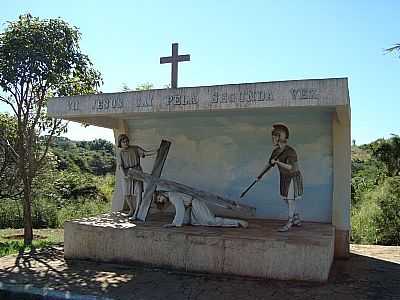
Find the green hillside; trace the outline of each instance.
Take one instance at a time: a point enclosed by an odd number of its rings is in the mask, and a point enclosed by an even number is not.
[[[57,170],[79,171],[96,175],[101,175],[114,174],[116,165],[115,160],[115,152],[114,145],[106,140],[98,139],[91,141],[72,141],[66,138],[56,138],[51,147],[51,151],[55,156],[57,160]]]
[[[114,187],[115,159],[115,152],[114,145],[106,140],[98,139],[91,141],[72,141],[66,138],[56,138],[50,148],[46,162],[46,165],[35,179],[33,193],[33,228],[51,228],[62,227],[65,221],[70,219],[94,215],[109,211],[111,206],[111,199]],[[20,194],[15,194],[11,197],[3,194],[0,200],[0,228],[23,228],[23,214],[22,206],[19,200]]]

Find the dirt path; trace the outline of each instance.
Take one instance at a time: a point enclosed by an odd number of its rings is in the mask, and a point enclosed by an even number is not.
[[[373,258],[375,258],[383,260],[400,264],[400,247],[398,246],[387,246],[365,245],[357,245],[353,244],[352,246],[351,244],[351,251],[352,253]]]
[[[304,282],[269,280],[258,280],[249,278],[214,275],[181,273],[167,270],[137,266],[123,266],[111,264],[101,264],[85,261],[64,261],[62,247],[47,248],[36,252],[4,257],[0,259],[0,287],[14,287],[45,288],[45,291],[56,290],[60,298],[54,296],[53,299],[59,299],[67,292],[73,295],[94,295],[111,299],[235,299],[278,299],[282,300],[311,299],[337,299],[341,300],[354,299],[400,299],[400,247],[390,247],[351,245],[352,254],[349,260],[337,261],[333,264],[328,282],[323,284]]]

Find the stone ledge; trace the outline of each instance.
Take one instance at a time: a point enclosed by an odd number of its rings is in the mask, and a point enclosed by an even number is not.
[[[187,226],[180,228],[165,229],[160,226],[170,221],[166,215],[152,215],[147,223],[130,223],[118,213],[111,213],[92,218],[71,221],[65,223],[64,239],[65,257],[69,259],[88,259],[97,261],[130,264],[138,262],[142,263],[169,267],[191,271],[240,275],[265,278],[317,281],[326,281],[328,277],[333,258],[334,248],[334,227],[328,224],[306,223],[300,228],[296,228],[286,233],[280,233],[275,230],[283,225],[283,221],[261,220],[250,220],[249,229],[204,227]]]
[[[262,82],[205,86],[159,89],[113,93],[107,93],[66,97],[50,98],[48,102],[47,112],[50,117],[61,117],[65,119],[71,119],[80,118],[89,119],[96,116],[100,117],[104,116],[112,119],[118,116],[132,117],[136,115],[160,112],[164,113],[177,112],[233,110],[286,107],[344,107],[348,108],[350,104],[347,78],[332,78],[328,79],[313,79],[286,81]]]

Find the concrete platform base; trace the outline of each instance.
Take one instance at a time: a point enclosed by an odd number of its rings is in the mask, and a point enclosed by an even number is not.
[[[276,232],[276,229],[283,225],[284,221],[260,220],[250,220],[248,229],[236,228],[220,228],[187,226],[179,228],[162,228],[162,225],[170,222],[173,217],[163,214],[150,216],[149,221],[145,223],[130,223],[120,213],[110,213],[95,217],[66,222],[64,230],[64,251],[66,259],[86,259],[105,262],[113,262],[127,264],[137,262],[192,271],[231,274],[266,278],[317,281],[327,281],[334,254],[334,227],[328,224],[306,223],[285,233]]]

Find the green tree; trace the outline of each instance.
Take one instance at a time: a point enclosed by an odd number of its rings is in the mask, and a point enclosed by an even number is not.
[[[151,83],[147,82],[140,84],[135,88],[135,91],[140,91],[153,89],[152,88],[155,86]]]
[[[374,221],[376,225],[376,231],[378,242],[384,245],[393,245],[400,246],[400,176],[388,177],[380,189],[376,202],[379,208],[379,214],[375,214]]]
[[[372,155],[379,161],[383,162],[385,165],[387,170],[388,176],[394,176],[399,175],[400,171],[400,136],[393,134],[390,139],[380,139],[375,142],[371,144],[372,151]]]
[[[155,86],[151,83],[149,82],[145,82],[136,86],[135,91],[140,91],[153,89],[154,87]],[[126,83],[123,83],[122,86],[122,90],[123,92],[127,92],[132,91]]]
[[[24,215],[24,244],[31,244],[33,238],[32,225],[32,184],[33,180],[43,165],[51,142],[54,137],[66,130],[66,125],[61,119],[54,119],[46,117],[46,105],[48,97],[95,93],[102,82],[100,73],[94,69],[87,55],[83,54],[79,47],[80,34],[77,28],[72,26],[60,19],[39,19],[28,14],[20,16],[18,20],[9,23],[4,32],[0,33],[0,86],[4,92],[4,96],[0,96],[0,100],[10,107],[16,119],[16,133],[15,144],[13,148],[18,157],[16,168],[23,184],[23,195],[22,200]]]
[[[18,159],[18,155],[14,151],[14,147],[16,136],[16,119],[9,115],[4,113],[0,113],[0,199],[15,199],[19,197],[21,193],[21,182],[15,171]]]
[[[96,140],[90,141],[88,142],[90,150],[97,151],[103,150],[113,155],[114,155],[114,145],[110,142],[106,140],[102,139],[94,139]]]
[[[131,90],[127,84],[125,83],[123,83],[122,86],[122,90],[123,92],[127,92],[131,91]]]

